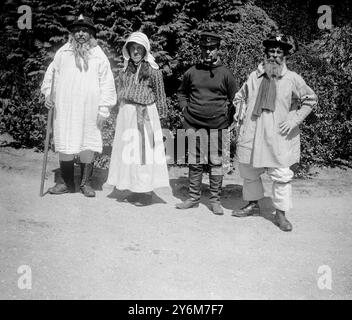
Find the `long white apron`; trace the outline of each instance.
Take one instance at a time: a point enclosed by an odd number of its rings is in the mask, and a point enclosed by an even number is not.
[[[158,112],[155,103],[147,106],[147,110],[153,132],[154,147],[152,142],[148,137],[146,126],[144,126],[145,144],[145,162],[142,161],[141,146],[141,137],[137,125],[137,116],[136,105],[123,102],[119,108],[119,112],[117,116],[115,134],[112,151],[107,184],[114,185],[118,189],[123,190],[127,189],[133,192],[148,192],[157,188],[170,186],[161,127]]]

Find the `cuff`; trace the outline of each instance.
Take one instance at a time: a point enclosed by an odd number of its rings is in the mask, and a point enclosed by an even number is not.
[[[110,116],[110,112],[109,107],[105,106],[100,106],[99,109],[98,114],[103,117],[106,118],[108,118]]]

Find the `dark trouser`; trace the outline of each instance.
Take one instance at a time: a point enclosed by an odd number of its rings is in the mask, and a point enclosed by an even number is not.
[[[219,130],[193,129],[193,131],[189,131],[188,138],[188,152],[189,174],[189,197],[195,202],[199,202],[201,194],[202,175],[206,164],[209,168],[210,200],[213,203],[220,203],[220,196],[223,178],[222,159],[222,131]]]

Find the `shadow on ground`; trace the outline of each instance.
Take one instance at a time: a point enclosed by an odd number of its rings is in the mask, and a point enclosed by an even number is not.
[[[133,193],[129,190],[119,190],[114,187],[113,191],[107,196],[109,198],[116,199],[116,201],[123,203],[130,203],[134,205],[135,205],[135,203],[128,200],[128,196],[132,194]],[[166,204],[164,203],[167,203],[154,192],[152,192],[152,203],[150,204],[147,206],[160,203]],[[138,200],[138,195],[137,198]]]
[[[230,210],[239,209],[246,205],[248,203],[242,199],[242,185],[236,184],[229,184],[225,181],[222,189],[221,196],[221,204],[224,209]],[[170,180],[170,184],[172,191],[173,196],[177,198],[181,201],[185,201],[188,197],[189,182],[187,177],[181,177]],[[247,218],[255,218],[259,217],[269,221],[277,226],[274,213],[275,209],[271,197],[265,197],[259,201],[260,211],[260,215]],[[209,185],[205,183],[202,183],[201,188],[201,198],[200,203],[206,206],[210,211],[210,203],[209,199],[210,195],[209,189]],[[234,217],[234,219],[244,219],[240,218]]]

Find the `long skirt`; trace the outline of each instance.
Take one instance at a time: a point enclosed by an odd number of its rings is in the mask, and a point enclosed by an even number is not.
[[[115,134],[112,151],[107,184],[114,185],[118,189],[123,190],[127,189],[133,192],[148,192],[161,187],[170,187],[162,132],[158,112],[155,103],[147,105],[146,109],[148,118],[142,128],[144,131],[144,137],[138,129],[137,122],[137,110],[138,106],[128,103],[121,103],[117,117]]]

